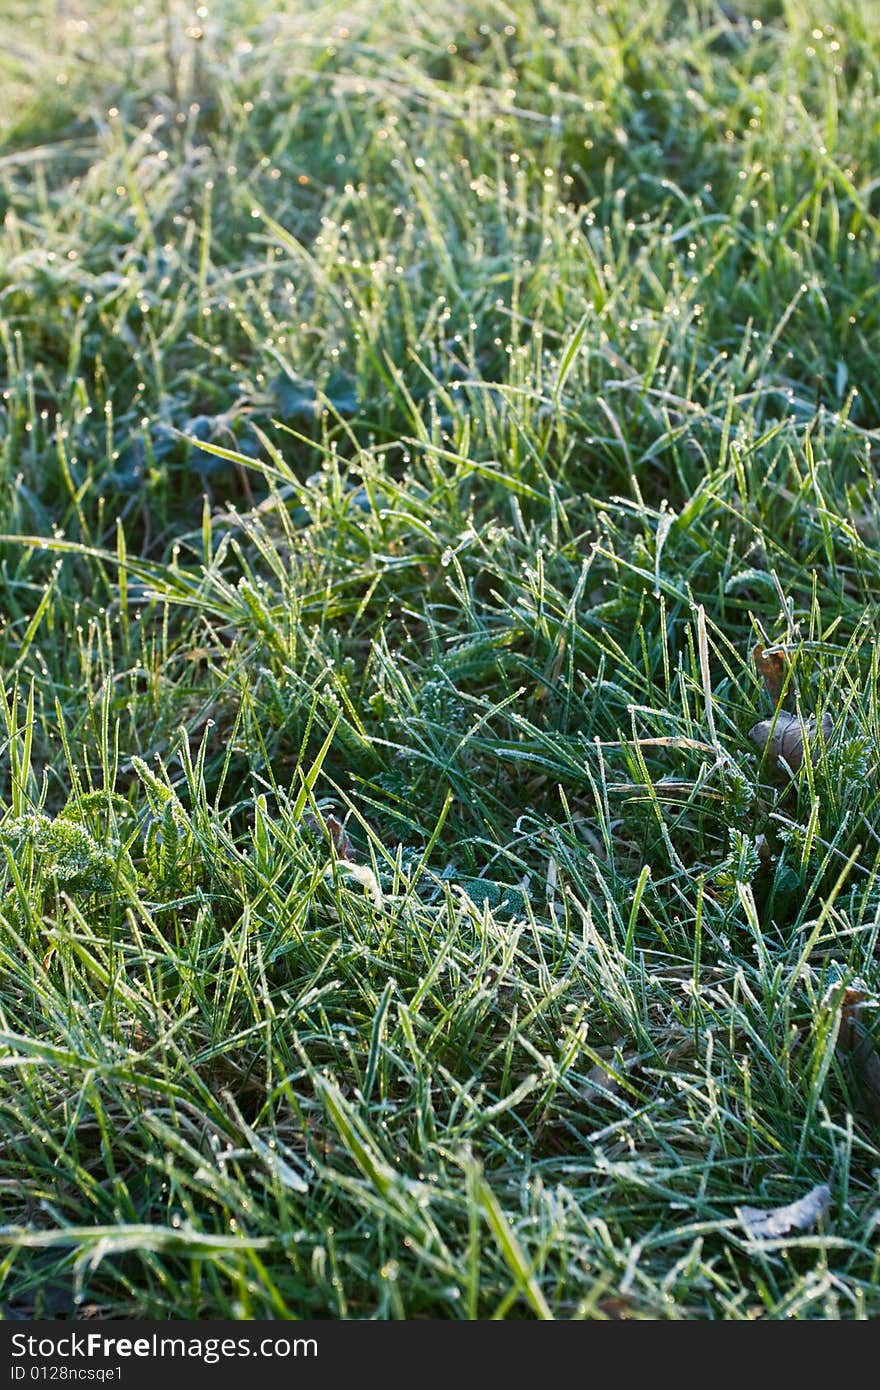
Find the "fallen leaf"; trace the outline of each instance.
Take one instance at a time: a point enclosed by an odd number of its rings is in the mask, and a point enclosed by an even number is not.
[[[863,990],[853,987],[846,987],[843,991],[839,1002],[840,1012],[840,1024],[838,1033],[837,1046],[843,1051],[851,1051],[855,1040],[855,1029],[858,1022],[857,1015],[859,1010],[868,997]],[[838,986],[832,983],[823,1000],[823,1005],[829,1003]]]
[[[353,845],[342,822],[332,814],[320,818],[308,811],[303,818],[307,827],[319,836],[328,834],[338,858],[351,862],[356,858]]]
[[[608,1320],[629,1320],[633,1314],[633,1304],[629,1298],[613,1295],[600,1299],[596,1307],[603,1317]]]
[[[836,1046],[837,1054],[841,1059],[845,1058],[851,1063],[865,1108],[875,1119],[880,1120],[880,1058],[870,1033],[857,1016],[868,996],[860,989],[849,987],[843,990],[840,1002],[840,1021]],[[837,986],[832,984],[822,1003],[827,1003]]]
[[[820,1184],[811,1189],[805,1196],[788,1205],[767,1210],[746,1206],[736,1208],[736,1214],[745,1227],[749,1236],[754,1239],[773,1239],[782,1237],[793,1232],[803,1232],[812,1227],[826,1211],[830,1203],[830,1190],[827,1184]]]
[[[875,1120],[880,1120],[880,1058],[870,1035],[861,1024],[856,1022],[852,1027],[857,1039],[851,1051],[851,1056],[865,1107]]]
[[[779,704],[788,669],[788,659],[784,652],[764,649],[762,645],[758,643],[753,650],[752,654],[756,667],[764,682],[771,700],[774,706]]]
[[[815,745],[820,728],[823,742],[829,739],[833,729],[833,720],[829,714],[823,714],[820,725],[813,714],[803,724],[798,716],[780,710],[775,717],[757,722],[749,731],[748,736],[762,752],[766,749],[771,763],[779,768],[785,765],[794,773],[803,765],[805,744]]]

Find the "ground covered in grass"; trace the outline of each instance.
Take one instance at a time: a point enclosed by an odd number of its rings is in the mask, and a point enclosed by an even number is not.
[[[880,226],[880,16],[858,0],[663,0],[305,3],[9,0],[2,17],[0,605],[0,1302],[7,1315],[446,1317],[849,1318],[880,1315],[877,1030],[880,838],[878,230]],[[793,722],[793,772],[747,734],[776,715]],[[761,1228],[740,1209],[787,1207],[825,1184],[812,1210]]]

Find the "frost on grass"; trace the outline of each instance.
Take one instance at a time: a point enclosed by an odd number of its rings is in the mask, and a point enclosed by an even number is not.
[[[106,891],[112,886],[116,857],[112,851],[101,847],[81,823],[63,816],[52,819],[41,813],[34,812],[8,821],[0,829],[0,844],[19,859],[30,850],[37,868],[64,887],[92,892]]]

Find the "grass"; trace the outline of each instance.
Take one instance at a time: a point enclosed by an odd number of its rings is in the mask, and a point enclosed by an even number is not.
[[[877,1099],[868,1065],[840,1046],[840,985],[861,985],[868,1033],[880,987],[880,653],[878,280],[880,19],[859,2],[665,0],[273,5],[256,0],[118,5],[8,2],[2,19],[0,598],[0,1205],[0,1299],[7,1315],[170,1317],[846,1319],[879,1315]],[[784,649],[787,709],[834,719],[791,778],[747,737],[774,709],[750,654],[758,642]],[[752,1236],[738,1208],[786,1206],[824,1182],[831,1200],[819,1224],[766,1241]]]

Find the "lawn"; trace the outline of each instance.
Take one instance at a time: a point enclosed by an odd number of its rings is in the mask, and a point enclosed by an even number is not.
[[[859,0],[513,0],[337,2],[5,0],[0,19],[0,532],[0,1307],[7,1317],[848,1319],[880,1316],[880,1023],[880,624],[880,10]]]

